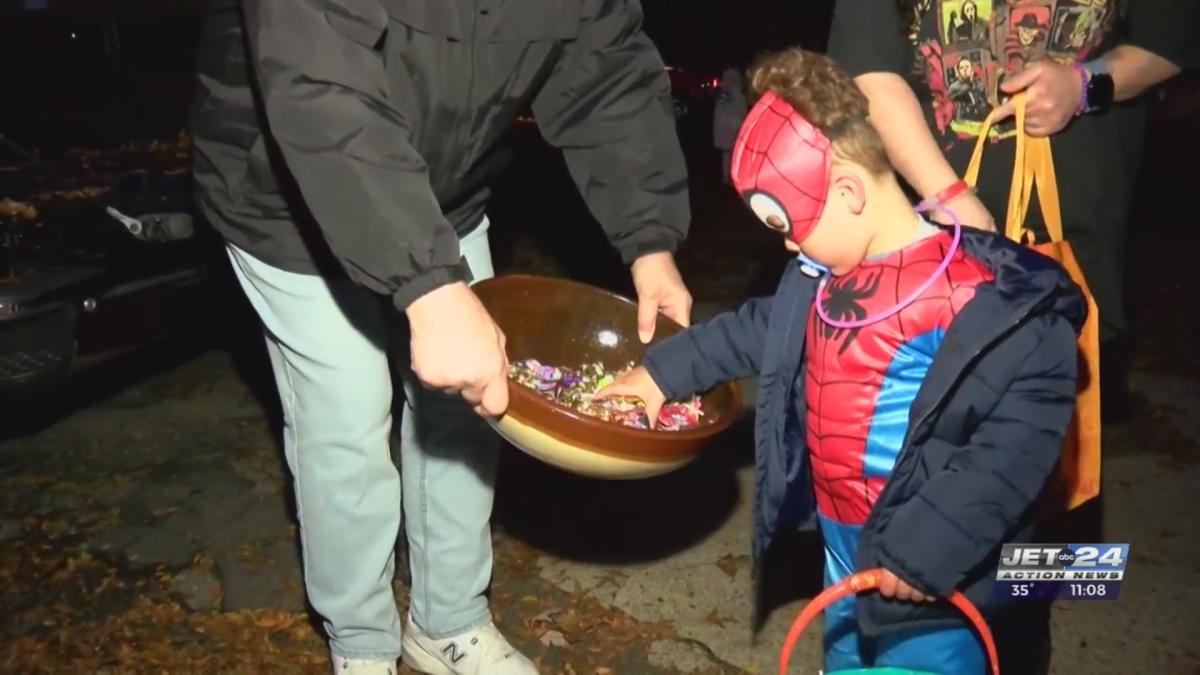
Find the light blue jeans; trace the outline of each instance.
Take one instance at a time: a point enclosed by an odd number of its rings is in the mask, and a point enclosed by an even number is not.
[[[487,622],[491,618],[484,594],[492,573],[490,522],[499,439],[461,399],[423,388],[409,368],[407,343],[394,350],[405,396],[400,432],[400,474],[392,461],[389,444],[393,388],[387,353],[390,315],[400,324],[404,316],[394,310],[381,311],[381,299],[350,282],[279,270],[230,245],[227,251],[242,287],[262,321],[283,410],[285,456],[294,481],[306,588],[310,602],[324,619],[334,654],[348,658],[395,659],[401,654],[401,622],[393,593],[394,555],[403,506],[412,580],[411,611],[415,623],[434,638],[449,637]],[[461,250],[477,282],[493,275],[486,221],[461,241]]]

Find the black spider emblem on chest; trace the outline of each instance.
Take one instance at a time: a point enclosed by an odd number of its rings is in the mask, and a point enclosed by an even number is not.
[[[866,319],[868,311],[864,303],[875,296],[880,286],[882,272],[871,275],[864,274],[857,278],[836,279],[827,284],[822,306],[828,316],[835,321],[854,321]],[[861,328],[846,329],[827,324],[815,311],[813,316],[814,328],[826,340],[833,343],[845,337],[838,351],[840,356],[853,341]]]

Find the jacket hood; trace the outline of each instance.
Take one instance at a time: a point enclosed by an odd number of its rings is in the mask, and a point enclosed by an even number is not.
[[[1052,312],[1061,316],[1071,324],[1077,334],[1082,328],[1088,316],[1088,303],[1082,290],[1072,279],[1060,263],[1026,246],[1013,242],[1001,235],[964,228],[962,235],[962,245],[967,253],[974,257],[992,272],[995,279],[994,284],[999,296],[1013,306],[1015,310],[1036,310]]]

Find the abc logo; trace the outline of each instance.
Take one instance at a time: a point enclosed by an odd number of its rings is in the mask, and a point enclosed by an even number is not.
[[[1062,566],[1070,566],[1075,562],[1076,556],[1074,552],[1068,549],[1064,549],[1057,554],[1056,562]]]

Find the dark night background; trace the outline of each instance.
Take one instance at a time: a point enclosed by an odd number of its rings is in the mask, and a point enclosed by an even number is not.
[[[91,146],[173,135],[185,118],[191,87],[190,75],[198,31],[198,14],[207,3],[202,0],[167,2],[107,2],[103,0],[77,0],[73,2],[51,2],[51,11],[0,10],[0,81],[4,82],[4,105],[0,107],[0,133],[26,145],[51,149],[83,143]],[[829,0],[728,2],[720,0],[652,0],[644,3],[646,28],[669,64],[718,75],[726,62],[744,65],[756,52],[798,43],[817,49],[823,44],[832,4]]]

